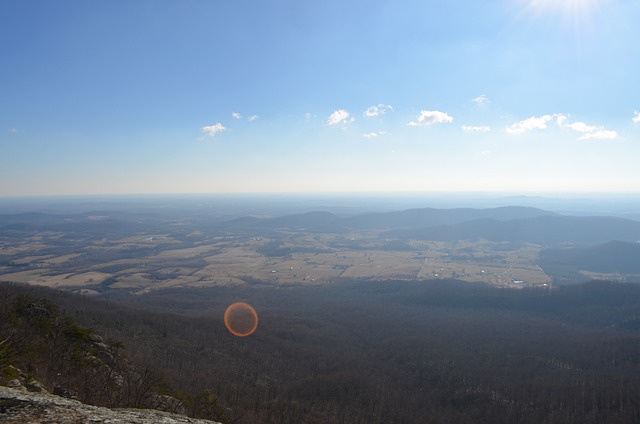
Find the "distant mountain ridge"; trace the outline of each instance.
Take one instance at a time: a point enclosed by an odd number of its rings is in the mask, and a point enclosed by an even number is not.
[[[389,238],[446,241],[483,239],[498,242],[531,243],[547,246],[570,244],[594,245],[616,240],[631,242],[640,241],[640,221],[606,216],[570,216],[532,207],[507,206],[487,209],[459,208],[449,209],[421,208],[390,212],[367,213],[351,216],[341,216],[325,211],[319,211],[265,218],[248,216],[213,224],[210,229],[229,233],[252,234],[282,230],[339,233],[362,230],[386,231]],[[26,213],[22,214],[0,215],[0,229],[6,233],[51,230],[69,232],[82,232],[101,235],[108,233],[118,235],[138,231],[156,231],[166,227],[168,221],[150,219],[136,215],[122,214],[100,215],[92,213],[69,215],[60,215],[41,213]]]
[[[414,231],[401,230],[392,233],[401,238],[427,239],[445,241],[485,239],[498,242],[502,241],[517,243],[525,242],[543,245],[551,245],[565,243],[590,244],[604,243],[613,240],[629,241],[630,242],[640,240],[640,222],[611,217],[579,217],[555,215],[503,221],[492,219],[486,219],[470,221],[454,225],[422,229]]]
[[[480,219],[492,219],[500,221],[543,216],[557,216],[556,213],[531,207],[510,206],[486,209],[458,208],[452,209],[419,208],[393,212],[369,213],[348,217],[340,217],[329,212],[313,212],[270,218],[243,217],[222,223],[223,228],[243,229],[271,229],[284,228],[293,230],[297,229],[331,231],[340,231],[350,229],[371,230],[417,229],[447,225],[452,225]]]
[[[344,232],[354,230],[371,230],[388,231],[388,236],[405,240],[412,239],[447,241],[484,239],[497,242],[530,243],[546,246],[560,245],[565,243],[590,245],[617,240],[631,242],[640,240],[640,222],[620,218],[604,216],[567,216],[531,207],[512,206],[484,209],[461,208],[455,209],[444,209],[424,208],[393,212],[364,214],[348,217],[342,217],[326,212],[314,212],[271,218],[244,217],[225,222],[218,227],[229,231],[257,231],[285,229],[295,231],[311,231]]]
[[[309,212],[301,214],[287,215],[280,217],[270,218],[244,217],[238,218],[222,223],[220,227],[226,229],[240,230],[247,229],[288,229],[295,230],[299,229],[314,230],[328,228],[341,219],[332,213],[319,211],[320,212]]]
[[[556,213],[531,207],[508,206],[485,209],[462,208],[448,209],[441,209],[429,208],[411,209],[403,211],[362,215],[345,219],[341,222],[350,228],[363,229],[386,228],[390,229],[407,228],[420,228],[459,224],[464,222],[482,219],[492,219],[501,221],[542,216],[556,216]]]

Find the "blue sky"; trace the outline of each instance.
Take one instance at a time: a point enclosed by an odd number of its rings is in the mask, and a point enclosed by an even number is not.
[[[0,195],[261,192],[439,191],[532,193],[537,192],[640,192],[640,25],[640,3],[636,0],[608,0],[292,1],[205,0],[145,1],[58,1],[7,0],[0,3],[0,45],[4,60],[0,72]]]

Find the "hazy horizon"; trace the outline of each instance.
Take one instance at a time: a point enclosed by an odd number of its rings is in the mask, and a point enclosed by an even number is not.
[[[640,193],[543,193],[529,194],[490,192],[465,193],[461,192],[438,193],[428,192],[361,192],[357,193],[228,193],[192,194],[186,193],[174,194],[116,195],[0,196],[0,214],[39,212],[52,213],[78,213],[96,211],[122,211],[145,212],[172,211],[179,214],[200,211],[219,216],[233,216],[254,215],[281,216],[316,211],[325,211],[345,215],[350,215],[369,212],[386,212],[420,208],[452,209],[457,208],[490,208],[512,206],[526,206],[571,215],[608,215],[640,220]]]

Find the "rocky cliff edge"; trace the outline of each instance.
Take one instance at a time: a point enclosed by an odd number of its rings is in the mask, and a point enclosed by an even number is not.
[[[108,423],[117,424],[126,423],[161,424],[180,424],[184,423],[201,424],[219,424],[215,422],[202,419],[196,419],[161,411],[145,409],[112,409],[84,404],[78,401],[43,392],[31,392],[23,387],[10,387],[0,386],[0,421],[4,423],[64,424],[99,423]]]

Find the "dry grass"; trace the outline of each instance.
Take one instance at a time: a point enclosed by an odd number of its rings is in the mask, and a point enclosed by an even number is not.
[[[85,272],[87,273],[75,274],[64,274],[47,277],[47,285],[54,287],[78,287],[91,286],[102,283],[102,282],[111,277],[111,274],[100,272]]]
[[[57,265],[61,264],[81,255],[80,253],[74,253],[76,254],[71,254],[63,255],[51,258],[46,260],[47,263]]]
[[[0,281],[9,282],[13,282],[33,284],[42,285],[46,283],[46,279],[42,278],[43,274],[45,274],[47,270],[40,269],[36,270],[24,271],[19,272],[7,273],[0,276]]]
[[[177,248],[140,257],[93,264],[83,264],[82,272],[70,273],[68,269],[56,275],[56,267],[80,255],[76,253],[61,255],[34,255],[20,259],[17,264],[40,265],[41,268],[21,272],[5,267],[0,281],[14,281],[59,287],[64,286],[80,287],[96,285],[111,277],[117,277],[110,287],[139,291],[167,287],[245,284],[248,279],[275,284],[323,284],[341,279],[422,279],[453,278],[470,281],[482,281],[499,286],[517,287],[550,283],[550,279],[535,263],[540,247],[535,245],[513,246],[485,241],[473,242],[457,242],[409,241],[409,250],[390,251],[380,249],[389,241],[372,232],[345,234],[283,234],[277,241],[287,254],[283,256],[265,256],[258,251],[275,240],[259,237],[242,240],[237,237],[216,237],[196,247]],[[137,235],[106,243],[102,240],[86,246],[82,246],[82,250],[100,250],[111,251],[141,245],[150,249],[161,242],[179,244],[175,239],[156,237],[151,242],[143,242],[146,236]],[[42,242],[20,244],[19,249],[41,248]],[[100,272],[107,267],[119,267],[114,274]],[[513,281],[525,281],[515,285]],[[203,259],[207,265],[201,266]]]
[[[42,255],[38,256],[31,256],[23,257],[19,259],[16,259],[12,262],[16,264],[32,264],[38,262],[43,262],[44,260],[49,259],[49,261],[48,262],[52,261],[48,258],[52,258],[55,256],[53,255]]]
[[[158,259],[162,259],[175,258],[179,259],[190,258],[196,257],[208,252],[216,248],[215,246],[209,245],[205,245],[194,247],[181,249],[167,250],[162,252],[154,257],[152,258]]]

